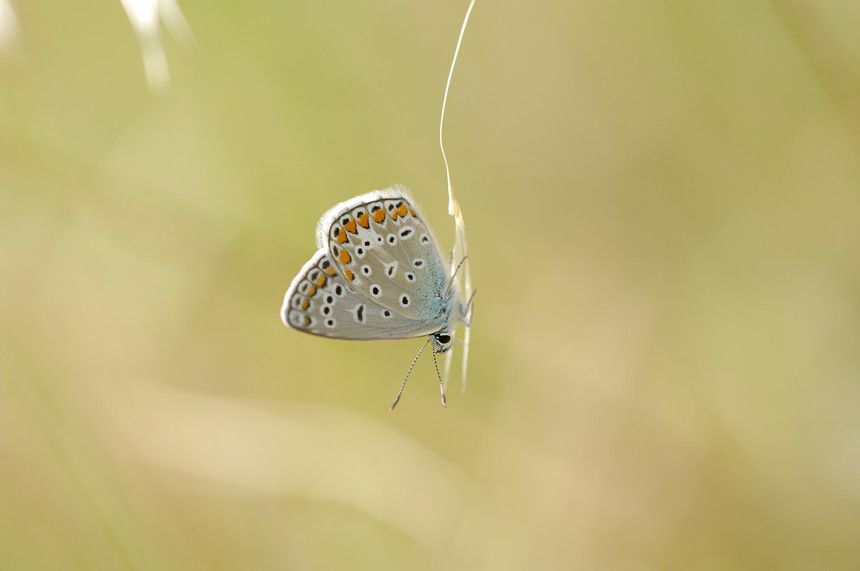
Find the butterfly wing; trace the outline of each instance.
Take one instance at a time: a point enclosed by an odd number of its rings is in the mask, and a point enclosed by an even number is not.
[[[431,331],[447,323],[445,315],[451,305],[452,292],[446,291],[448,271],[435,239],[406,189],[398,186],[386,190],[370,192],[333,207],[320,220],[317,230],[317,243],[337,264],[338,272],[346,281],[352,290],[378,305],[412,320],[426,323]]]
[[[347,282],[340,274],[334,261],[324,250],[319,250],[302,269],[293,281],[286,293],[280,315],[284,324],[307,333],[334,338],[358,340],[408,338],[425,334],[419,321],[411,319],[378,304],[349,288]]]

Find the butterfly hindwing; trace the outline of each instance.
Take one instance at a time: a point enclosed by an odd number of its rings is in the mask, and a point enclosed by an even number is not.
[[[318,226],[318,246],[326,250],[338,268],[338,272],[353,290],[378,305],[410,319],[427,323],[439,318],[445,307],[445,288],[447,281],[447,270],[432,234],[420,215],[407,191],[399,186],[388,190],[371,192],[335,206],[324,215]]]

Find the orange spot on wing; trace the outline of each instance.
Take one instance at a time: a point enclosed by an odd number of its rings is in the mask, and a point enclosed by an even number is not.
[[[373,213],[373,217],[376,222],[381,224],[385,218],[385,212],[384,210],[380,208],[380,209],[376,211]]]
[[[350,281],[353,281],[355,277],[353,273],[349,269],[345,269],[344,272],[345,277]]]
[[[308,306],[309,308],[310,300],[307,298],[303,298],[301,302],[300,306],[302,310],[307,310]]]
[[[392,220],[396,220],[398,217],[398,211],[396,208],[389,211],[391,212],[390,217]]]
[[[346,232],[342,230],[344,229],[340,228],[336,229],[336,237],[338,244],[342,244],[346,242],[348,238]]]
[[[356,234],[357,232],[356,223],[354,219],[350,218],[349,221],[343,226],[351,233]]]
[[[304,325],[305,327],[309,326],[311,322],[311,318],[309,316],[305,316],[304,319]]]
[[[336,271],[334,267],[330,266],[324,271],[330,276],[332,276],[336,274]]]
[[[369,228],[369,217],[366,213],[362,213],[357,219],[358,224],[362,227],[366,229]]]
[[[320,275],[315,282],[317,286],[321,287],[325,286],[325,285],[327,281],[327,277],[324,275]]]
[[[338,258],[342,264],[347,264],[351,262],[351,257],[349,253],[344,249],[342,249],[339,254]]]
[[[409,209],[409,213],[414,217],[417,217],[415,210],[410,207]]]
[[[406,205],[405,204],[401,204],[397,209],[398,214],[402,217],[406,216],[408,209]]]
[[[307,293],[306,292],[307,297],[312,297],[316,294],[317,290],[316,285],[312,285],[308,288]]]

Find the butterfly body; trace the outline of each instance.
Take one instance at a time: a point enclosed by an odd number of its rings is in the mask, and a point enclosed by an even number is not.
[[[450,276],[450,270],[429,227],[406,189],[397,187],[363,194],[333,207],[323,215],[317,226],[317,251],[296,276],[286,293],[281,313],[284,324],[306,333],[333,338],[358,340],[397,339],[431,336],[435,353],[448,350],[453,342],[451,333],[458,320],[464,322],[469,309]]]

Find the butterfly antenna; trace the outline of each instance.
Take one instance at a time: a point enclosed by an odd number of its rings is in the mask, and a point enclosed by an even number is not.
[[[446,399],[442,377],[439,371],[438,363],[436,357],[436,352],[435,348],[431,348],[435,368],[439,382],[440,392],[441,398],[441,402],[443,409],[447,408],[447,404]]]
[[[403,381],[399,391],[390,407],[389,411],[393,411],[401,398],[408,380],[418,359],[426,346],[430,342],[431,338],[429,337],[422,345],[411,363]],[[434,355],[434,362],[435,360],[435,353]]]

